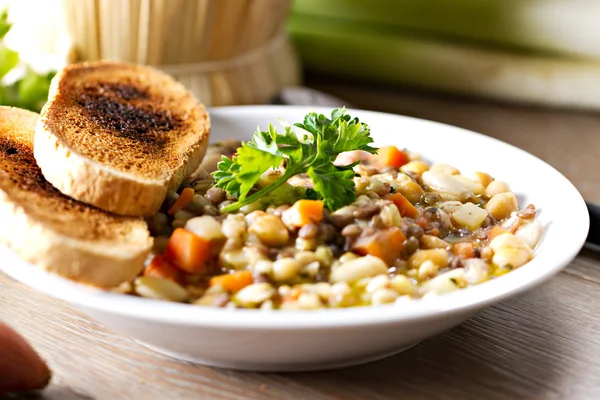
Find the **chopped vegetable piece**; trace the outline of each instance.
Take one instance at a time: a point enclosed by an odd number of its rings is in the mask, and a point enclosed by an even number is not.
[[[395,204],[399,211],[402,217],[416,218],[419,213],[418,209],[412,205],[412,204],[405,196],[400,193],[394,193],[385,196],[384,199],[391,201]]]
[[[310,224],[315,224],[320,222],[323,218],[323,213],[324,205],[323,201],[317,200],[299,200],[289,209],[284,212],[282,216],[282,219],[285,224],[293,226],[300,227]]]
[[[185,271],[191,273],[196,273],[201,271],[205,268],[205,264],[211,254],[211,242],[196,235],[182,228],[177,228],[174,231],[167,245],[164,255],[164,259]]]
[[[418,250],[409,258],[408,263],[409,268],[419,268],[424,262],[429,260],[435,264],[440,268],[444,268],[448,266],[449,262],[449,257],[448,252],[444,249],[437,248],[437,249],[422,250]]]
[[[474,251],[474,247],[473,243],[467,242],[459,242],[461,243],[456,243],[451,246],[451,252],[456,255],[461,257],[464,259],[468,259],[473,258],[475,254]]]
[[[178,283],[180,282],[181,278],[181,271],[167,261],[166,261],[164,257],[160,255],[156,255],[152,260],[148,266],[144,270],[143,275],[166,279],[169,279]]]
[[[225,291],[232,292],[236,292],[253,283],[253,277],[251,271],[240,271],[232,274],[226,274],[215,276],[210,279],[210,286],[215,286],[220,285]]]
[[[534,254],[530,247],[520,238],[510,233],[504,233],[497,236],[490,242],[489,246],[494,252],[492,260],[493,263],[502,268],[510,267],[510,269],[519,268],[533,258]]]
[[[175,202],[172,206],[168,211],[168,215],[173,215],[177,212],[183,209],[192,201],[195,194],[194,189],[190,188],[184,188],[181,193]]]
[[[487,231],[487,236],[488,242],[490,242],[497,236],[504,233],[509,233],[509,231],[501,228],[498,226],[494,226]]]
[[[376,156],[378,164],[382,167],[386,167],[390,166],[398,168],[408,163],[409,161],[407,156],[404,152],[400,150],[395,146],[385,146],[380,148]]]
[[[474,204],[469,202],[460,206],[456,211],[452,213],[452,217],[456,223],[460,226],[466,227],[472,231],[479,228],[488,215],[488,213],[485,209],[478,207]]]
[[[379,232],[372,236],[360,237],[353,248],[355,252],[361,255],[371,255],[380,258],[389,266],[393,265],[394,261],[401,256],[403,248],[403,244],[406,239],[400,228],[393,227]]]

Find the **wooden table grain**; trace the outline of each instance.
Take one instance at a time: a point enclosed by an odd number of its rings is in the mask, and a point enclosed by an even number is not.
[[[573,399],[600,399],[600,256],[585,249],[564,271],[545,284],[525,294],[493,306],[454,329],[425,341],[411,350],[385,360],[357,367],[325,372],[282,374],[249,373],[211,368],[177,361],[153,352],[81,315],[62,302],[32,290],[0,274],[0,318],[24,335],[49,363],[54,372],[53,384],[43,392],[14,398],[37,399],[296,399],[318,400],[359,399]],[[316,82],[313,86],[350,100],[359,107],[411,115],[466,127],[501,139],[528,150],[556,167],[574,182],[587,200],[600,202],[600,182],[595,174],[600,168],[600,116],[488,104],[379,90],[355,88],[337,84]]]

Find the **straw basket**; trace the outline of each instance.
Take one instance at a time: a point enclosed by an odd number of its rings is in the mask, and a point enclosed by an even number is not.
[[[62,0],[60,4],[63,20],[74,47],[75,61],[86,61],[108,59],[127,61],[155,66],[172,75],[192,90],[203,103],[210,106],[266,103],[284,86],[299,84],[301,79],[299,61],[286,35],[285,24],[291,5],[291,0]]]

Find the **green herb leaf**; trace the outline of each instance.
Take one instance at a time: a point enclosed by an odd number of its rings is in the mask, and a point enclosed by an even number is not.
[[[213,175],[217,183],[217,186],[223,189],[233,196],[239,198],[241,185],[236,179],[236,175],[239,173],[240,165],[234,162],[236,158],[230,159],[223,155],[221,161],[218,165],[218,170],[213,173]]]
[[[9,10],[5,9],[0,12],[0,39],[3,39],[6,34],[10,29],[12,25],[8,22],[8,11]]]
[[[19,62],[19,58],[18,53],[0,44],[0,79],[4,77],[7,73],[17,66]]]
[[[32,111],[39,111],[46,102],[52,78],[55,75],[52,73],[44,75],[39,75],[29,68],[26,75],[18,83],[18,96],[19,106],[22,108],[28,109]]]
[[[285,157],[250,146],[244,146],[238,149],[238,154],[234,161],[239,165],[239,169],[235,179],[240,183],[240,195],[239,200],[244,200],[247,194],[254,186],[256,182],[260,179],[261,175],[271,168],[279,167]]]
[[[331,210],[335,210],[351,203],[355,200],[355,192],[354,183],[352,179],[356,174],[351,170],[340,170],[330,163],[317,168],[309,167],[307,172],[313,183],[314,189],[324,201],[326,206]]]
[[[298,123],[293,125],[303,130],[297,133],[287,122],[283,124],[283,132],[280,132],[270,124],[267,131],[256,130],[251,141],[242,145],[231,159],[224,157],[219,164],[217,171],[213,173],[217,186],[225,190],[231,195],[237,197],[239,201],[224,208],[225,212],[234,211],[261,198],[285,183],[292,176],[305,173],[311,178],[314,188],[307,192],[307,196],[321,198],[332,211],[355,201],[354,174],[352,169],[356,163],[344,166],[335,166],[334,162],[339,154],[347,151],[360,150],[374,153],[378,150],[370,146],[372,142],[369,126],[346,114],[346,108],[332,110],[331,118],[313,112],[306,115],[302,124]],[[285,172],[276,181],[252,194],[248,195],[264,173],[272,168],[277,168],[285,166]]]

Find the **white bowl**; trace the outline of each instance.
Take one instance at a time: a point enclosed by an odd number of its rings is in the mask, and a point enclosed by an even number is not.
[[[291,371],[325,369],[360,364],[395,354],[460,323],[488,306],[538,285],[555,275],[575,257],[584,243],[589,226],[589,218],[583,199],[571,183],[552,167],[524,151],[494,139],[462,129],[428,121],[383,113],[350,110],[350,114],[369,124],[377,145],[392,144],[421,153],[429,160],[448,163],[462,170],[481,170],[509,183],[523,205],[533,202],[540,211],[539,217],[545,230],[535,258],[524,266],[501,277],[474,287],[433,298],[397,305],[315,311],[271,311],[209,308],[151,300],[103,292],[80,285],[42,271],[22,261],[6,248],[0,248],[1,269],[21,282],[70,303],[76,308],[110,328],[125,334],[158,351],[182,359],[220,367],[248,370]],[[217,108],[210,110],[212,121],[212,141],[227,138],[249,139],[257,126],[264,128],[282,118],[291,122],[301,121],[305,114],[315,109],[307,107],[252,106]],[[318,109],[328,115],[332,109]]]

